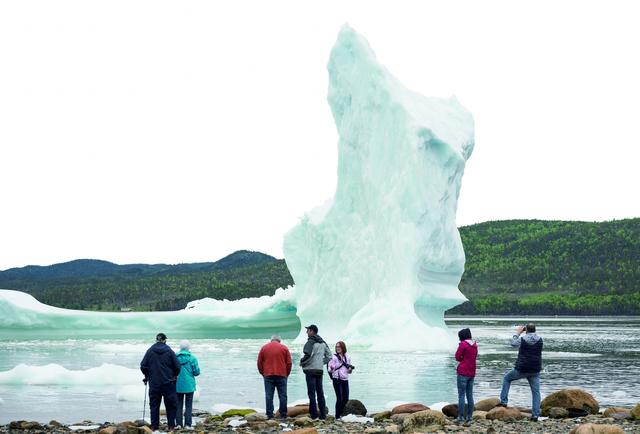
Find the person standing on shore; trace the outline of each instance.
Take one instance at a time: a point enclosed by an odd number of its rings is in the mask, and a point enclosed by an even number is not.
[[[279,417],[283,419],[287,419],[287,379],[290,374],[292,367],[292,359],[289,349],[281,343],[281,338],[277,335],[273,335],[270,342],[266,344],[260,349],[257,360],[257,366],[259,373],[263,376],[265,392],[266,408],[266,415],[270,420],[274,417],[274,392],[277,388],[279,403]]]
[[[156,337],[156,343],[149,348],[141,362],[140,369],[145,377],[143,381],[145,384],[149,383],[149,399],[151,422],[151,427],[153,431],[157,431],[159,427],[159,419],[160,405],[163,398],[164,400],[167,417],[168,430],[173,430],[176,426],[175,421],[177,405],[176,388],[176,381],[181,369],[180,364],[174,352],[166,343],[167,338],[164,333],[159,333]]]
[[[459,363],[457,369],[458,413],[457,422],[471,421],[474,409],[473,390],[474,379],[476,374],[476,363],[478,352],[477,343],[473,339],[469,327],[458,331],[459,345],[454,357]],[[466,414],[465,418],[465,395],[467,401]]]
[[[304,371],[309,401],[309,411],[311,419],[317,419],[326,420],[327,414],[326,403],[323,388],[323,379],[324,367],[331,359],[332,355],[326,343],[318,334],[318,327],[313,324],[304,328],[306,328],[308,339],[303,349],[304,355],[300,361],[300,365]]]
[[[541,337],[536,334],[536,327],[534,323],[529,323],[525,326],[518,326],[515,333],[511,339],[511,346],[519,348],[518,355],[514,368],[508,371],[504,376],[499,406],[506,407],[508,403],[508,396],[511,382],[523,378],[527,378],[532,394],[532,421],[537,421],[540,414],[540,406],[541,402],[540,389],[540,373],[542,369],[542,359],[543,341]]]
[[[191,354],[189,341],[184,340],[180,344],[180,350],[176,355],[181,367],[176,386],[177,400],[176,426],[191,427],[192,423],[192,410],[193,398],[196,387],[196,382],[195,377],[200,375],[200,371],[197,358]]]
[[[332,358],[328,364],[328,370],[333,383],[334,390],[336,394],[335,419],[339,419],[343,414],[344,408],[349,398],[349,388],[348,377],[352,372],[354,367],[351,363],[351,359],[347,352],[346,344],[342,341],[336,342],[335,351],[336,351]]]

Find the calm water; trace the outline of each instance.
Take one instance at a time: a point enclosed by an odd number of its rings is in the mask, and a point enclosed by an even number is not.
[[[0,333],[0,423],[21,419],[47,421],[54,419],[67,423],[90,419],[98,422],[141,418],[144,392],[137,367],[150,342],[138,338],[112,340],[104,337],[75,339],[30,340],[28,336],[14,337]],[[535,320],[545,343],[542,395],[567,387],[583,388],[594,394],[602,405],[634,405],[640,401],[640,337],[640,318],[549,318]],[[350,348],[356,370],[350,381],[351,397],[362,400],[370,411],[382,410],[393,401],[432,403],[455,400],[455,363],[451,354],[405,353],[379,353]],[[255,359],[263,340],[192,339],[192,352],[199,358],[202,374],[198,380],[201,395],[193,407],[210,411],[218,404],[230,404],[243,407],[264,408],[262,380],[255,368]],[[475,392],[476,399],[498,394],[503,373],[513,364],[516,353],[507,345],[513,325],[521,321],[505,318],[451,318],[446,321],[453,332],[469,325],[480,346]],[[289,380],[289,402],[306,398],[304,379],[299,369],[295,369]],[[525,381],[513,384],[510,402],[515,405],[530,405],[529,387]],[[334,404],[333,391],[325,376],[325,392],[330,410]],[[295,366],[300,357],[301,347],[285,341],[292,351]],[[6,373],[21,364],[27,364],[11,374]],[[170,344],[188,336],[176,336]]]

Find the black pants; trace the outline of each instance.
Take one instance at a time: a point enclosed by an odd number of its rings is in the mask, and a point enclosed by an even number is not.
[[[176,388],[176,382],[171,382],[163,385],[156,385],[150,384],[149,391],[149,398],[151,422],[151,426],[153,430],[157,430],[159,427],[159,416],[161,400],[164,398],[164,402],[166,410],[168,426],[172,428],[175,427],[175,421],[177,405]]]
[[[335,418],[337,419],[343,415],[343,411],[346,404],[349,399],[349,387],[348,380],[343,380],[332,378],[335,394],[336,392],[336,397]]]
[[[279,401],[279,412],[281,418],[287,418],[287,378],[280,376],[266,376],[264,379],[266,410],[266,414],[268,418],[272,418],[274,415],[274,391],[277,390]]]
[[[326,405],[322,382],[323,378],[323,374],[313,374],[305,373],[307,390],[310,403],[309,406],[310,417],[314,419],[318,418],[318,410],[320,419],[326,419]],[[317,402],[316,399],[316,394],[317,396]]]
[[[178,409],[176,415],[176,426],[189,427],[192,425],[192,408],[194,392],[188,393],[177,393],[177,401]],[[184,426],[183,423],[183,413],[184,415]],[[184,414],[183,411],[183,404],[184,406]]]

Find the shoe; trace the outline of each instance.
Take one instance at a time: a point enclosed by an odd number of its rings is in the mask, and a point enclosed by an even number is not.
[[[532,416],[530,419],[531,422],[538,422],[538,417]]]
[[[464,424],[464,420],[462,419],[456,418],[455,420],[454,418],[454,423],[458,425],[462,424],[463,422]]]
[[[507,404],[500,403],[495,406],[497,407],[502,407],[507,408]]]

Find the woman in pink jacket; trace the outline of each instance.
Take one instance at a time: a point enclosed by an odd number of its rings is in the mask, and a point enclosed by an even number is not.
[[[332,380],[336,396],[335,418],[337,419],[341,417],[345,406],[349,398],[349,392],[348,377],[352,372],[354,367],[351,363],[351,359],[347,352],[346,344],[342,341],[336,342],[335,351],[336,351],[332,358],[328,364],[328,370]]]
[[[469,328],[465,328],[458,332],[460,342],[455,355],[456,360],[459,362],[457,369],[458,408],[458,413],[457,422],[471,421],[474,407],[473,392],[473,385],[476,372],[476,361],[478,353],[478,348],[476,342],[472,340],[471,332]],[[465,394],[467,399],[466,418],[465,417]]]

